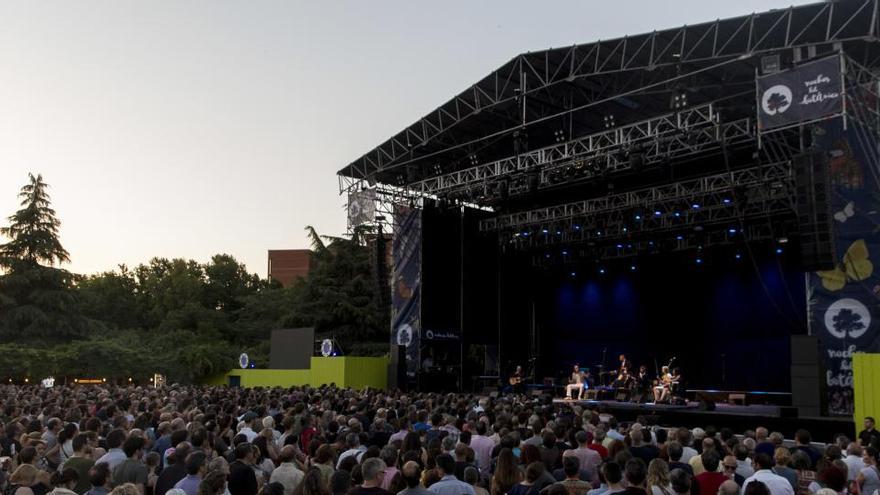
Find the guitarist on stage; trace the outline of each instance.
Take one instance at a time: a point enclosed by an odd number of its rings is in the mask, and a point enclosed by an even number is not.
[[[524,373],[521,365],[518,365],[514,373],[510,376],[509,380],[509,384],[513,393],[520,394],[524,392]]]

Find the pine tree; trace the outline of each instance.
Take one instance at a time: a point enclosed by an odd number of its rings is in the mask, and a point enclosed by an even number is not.
[[[0,265],[8,270],[32,268],[41,262],[53,267],[56,263],[69,262],[69,254],[61,245],[58,233],[60,222],[51,206],[51,199],[47,192],[48,186],[40,175],[29,174],[30,183],[24,186],[19,194],[22,208],[8,218],[10,226],[0,228],[0,233],[11,241],[0,246]]]
[[[48,186],[39,175],[29,174],[29,183],[22,188],[19,194],[22,208],[9,217],[9,226],[0,228],[0,234],[8,238],[8,243],[0,245],[0,266],[4,272],[0,277],[0,334],[8,340],[26,340],[57,341],[84,334],[86,323],[80,314],[73,286],[73,274],[54,265],[69,261],[69,254],[61,245],[58,233],[60,222],[51,206],[51,201],[47,192]]]

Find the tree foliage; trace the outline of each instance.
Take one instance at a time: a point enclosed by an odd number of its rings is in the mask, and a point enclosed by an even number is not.
[[[30,183],[21,189],[22,209],[9,217],[9,226],[0,230],[9,242],[0,246],[0,337],[0,378],[30,376],[144,378],[157,372],[177,381],[194,381],[232,368],[239,353],[245,351],[261,365],[267,365],[271,330],[313,325],[320,336],[335,336],[347,351],[387,352],[388,310],[382,306],[372,272],[374,254],[362,230],[349,238],[326,237],[307,227],[313,246],[311,274],[286,288],[248,272],[246,267],[229,254],[217,254],[207,263],[177,258],[156,258],[132,268],[121,264],[116,270],[90,275],[75,275],[54,265],[70,260],[58,237],[59,222],[52,208],[41,176],[30,176]]]

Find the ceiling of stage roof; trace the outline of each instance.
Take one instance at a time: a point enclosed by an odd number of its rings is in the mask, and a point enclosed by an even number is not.
[[[610,40],[520,54],[432,112],[339,171],[339,175],[398,185],[513,155],[517,148],[533,149],[603,130],[605,116],[615,116],[616,126],[668,112],[671,95],[686,92],[691,105],[741,93],[745,96],[753,87],[756,58],[751,56],[799,46],[824,44],[827,51],[836,42],[842,42],[850,54],[872,67],[878,54],[876,43],[866,41],[877,31],[877,0],[849,0],[810,4]],[[728,111],[742,115],[752,111],[752,98],[727,101]],[[783,63],[792,61],[793,49],[782,52]],[[521,99],[521,85],[526,85],[525,105]]]

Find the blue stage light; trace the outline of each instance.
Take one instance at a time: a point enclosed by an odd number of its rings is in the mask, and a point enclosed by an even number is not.
[[[700,205],[696,203],[694,203],[693,205],[692,203],[692,208],[695,209],[699,209],[700,207]]]
[[[739,260],[741,259],[741,255],[740,253],[736,253],[735,255],[735,259]]]
[[[725,204],[730,204],[731,202],[732,201],[728,198],[725,198],[721,201]]]
[[[562,255],[568,255],[568,252],[564,250],[563,252],[562,250]]]
[[[599,273],[601,274],[605,274],[605,269],[603,268],[599,268]]]
[[[629,231],[628,230],[627,227],[623,227],[622,231],[625,232]]]
[[[577,276],[576,275],[576,272],[570,272],[570,276],[573,277]]]
[[[635,220],[640,221],[641,219],[641,215],[637,214],[635,216]]]
[[[680,213],[676,211],[675,213],[674,211],[674,216],[676,217],[680,217]]]
[[[697,263],[695,264],[702,264],[703,260],[700,258],[696,258],[695,262]]]
[[[542,233],[546,234],[548,233],[548,229],[542,229]]]
[[[654,213],[655,216],[661,216],[662,214],[662,212],[658,210],[655,210]]]
[[[574,225],[574,229],[576,230],[580,230],[581,229],[580,225]]]
[[[732,228],[728,230],[729,234],[734,234],[736,233],[736,229]]]
[[[679,240],[683,240],[683,236],[679,235],[675,237],[677,238],[675,239]]]
[[[556,235],[561,235],[561,231],[557,230],[556,233]]]
[[[776,248],[776,254],[782,254],[783,252],[783,248],[779,247],[780,248]]]
[[[631,271],[636,271],[636,267],[635,265],[631,265],[630,268]]]
[[[623,245],[622,244],[618,244],[616,245],[617,249],[622,249],[623,247]]]

